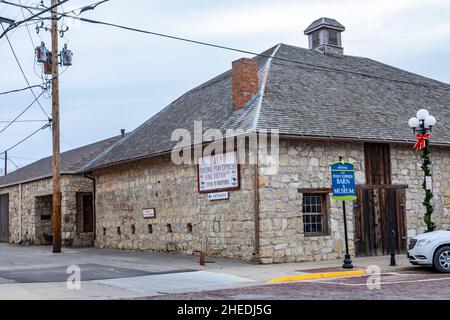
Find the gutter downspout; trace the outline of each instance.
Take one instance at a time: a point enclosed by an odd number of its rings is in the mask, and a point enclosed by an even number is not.
[[[255,173],[255,179],[254,183],[255,193],[255,218],[254,216],[255,224],[255,242],[254,259],[256,263],[260,264],[260,202],[259,187],[260,189],[259,180],[259,149],[257,127],[260,115],[265,92],[268,80],[271,65],[273,59],[279,50],[282,44],[278,44],[269,58],[266,63],[262,82],[259,94],[259,98],[254,117],[252,125],[252,131],[256,136],[257,143],[256,154],[256,163],[254,167]]]
[[[22,205],[22,184],[19,184],[19,211],[18,209],[19,217],[19,244],[22,240]]]
[[[260,207],[259,184],[259,153],[257,149],[256,152],[256,162],[254,166],[255,174],[254,189],[255,187],[255,218],[254,216],[255,222],[255,244],[254,259],[257,264],[260,264]]]
[[[84,174],[84,178],[85,177],[90,180],[93,181],[93,218],[94,244],[95,246],[95,242],[97,233],[96,226],[97,222],[96,211],[96,181],[95,177],[91,176],[87,174]]]

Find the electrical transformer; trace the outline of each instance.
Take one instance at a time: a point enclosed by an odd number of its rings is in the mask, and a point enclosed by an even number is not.
[[[52,75],[52,53],[50,52],[47,53],[47,58],[45,62],[44,63],[44,74],[48,75]]]
[[[45,63],[47,61],[47,57],[48,51],[46,47],[45,46],[44,42],[42,42],[41,45],[36,48],[36,56],[37,62],[41,63]]]
[[[61,52],[61,64],[64,66],[71,66],[72,64],[73,55],[72,51],[67,49],[67,44],[65,44],[63,49]]]

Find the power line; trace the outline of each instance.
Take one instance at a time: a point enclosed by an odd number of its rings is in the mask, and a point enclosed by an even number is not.
[[[48,120],[18,120],[14,121],[10,120],[0,120],[0,123],[9,123],[13,122],[18,123],[29,123],[44,122],[48,122]]]
[[[101,1],[90,5],[58,14],[60,19],[65,17],[78,20],[89,23],[103,25],[122,29],[130,31],[152,35],[190,43],[222,49],[267,58],[271,58],[271,56],[269,55],[231,47],[200,41],[190,39],[171,35],[140,29],[106,22],[69,15],[68,13],[74,13],[78,10],[86,8],[94,8],[105,1]],[[374,78],[380,80],[389,81],[435,89],[450,91],[450,89],[443,86],[431,86],[415,82],[403,80],[387,78],[372,74],[349,70],[314,64],[280,57],[272,57],[273,59],[298,64],[304,66],[309,66],[308,70],[326,71],[339,72],[353,74],[366,77]],[[50,18],[40,18],[40,20],[47,19],[52,19]]]
[[[7,161],[13,164],[16,168],[16,169],[20,169],[20,166],[15,163],[11,158],[12,157],[8,156]],[[0,160],[5,160],[5,158],[1,157],[0,156]],[[1,171],[4,171],[3,167]]]
[[[45,91],[42,91],[39,96],[36,97],[31,104],[30,104],[14,119],[7,125],[2,129],[1,128],[0,133],[2,133],[5,131],[21,117],[26,111],[30,109],[39,98],[43,95]]]
[[[31,134],[14,145],[6,150],[5,150],[2,152],[0,154],[5,154],[3,153],[8,152],[10,151],[16,147],[29,139],[42,130],[44,130],[52,125],[50,120],[48,123],[35,131]]]
[[[8,155],[8,158],[23,160],[36,161],[40,160],[39,159],[24,157],[16,156],[12,156]],[[4,160],[5,159],[0,157],[0,159]]]
[[[64,14],[71,13],[73,13],[77,15],[78,16],[82,13],[86,11],[93,10],[98,6],[101,4],[106,3],[104,2],[108,2],[111,0],[104,0],[92,4],[81,7],[78,8],[70,11],[64,12]]]
[[[21,4],[19,0],[19,4],[18,4],[3,0],[0,0],[0,3],[4,3],[4,4],[13,6],[28,10],[31,14],[33,14],[31,10],[38,10],[42,11],[44,10],[36,7],[26,6]]]
[[[30,29],[28,24],[25,24],[29,38],[31,43],[32,49],[34,51],[36,47],[33,38],[31,34]],[[36,73],[36,69],[37,63],[35,59],[33,67],[35,75],[39,78],[42,79],[43,83],[45,81],[44,78],[41,66],[41,74],[39,75],[37,71]],[[26,17],[24,11],[24,7],[22,4],[21,0],[18,0],[23,18],[26,19]],[[26,10],[27,10],[32,13],[31,10],[26,8]]]
[[[7,160],[13,164],[16,168],[16,169],[20,169],[20,166],[15,163],[12,159],[11,160],[9,156]]]
[[[61,13],[59,18],[66,17],[84,22],[108,26],[126,30],[150,35],[162,37],[185,42],[231,51],[267,58],[272,58],[276,60],[293,63],[308,67],[309,70],[326,71],[338,72],[351,74],[378,79],[378,80],[389,81],[435,89],[450,91],[450,89],[443,86],[432,86],[410,81],[387,78],[367,73],[319,65],[281,57],[272,57],[267,54],[263,54],[254,52],[216,44],[200,41],[175,36],[131,27],[90,19],[73,16],[66,13]]]
[[[46,111],[44,109],[40,103],[34,91],[31,87],[30,83],[23,69],[17,56],[10,40],[7,34],[6,33],[6,38],[18,66],[27,84],[30,88],[29,89],[34,97],[35,97],[36,101],[38,104],[43,113],[45,114],[48,119],[50,119],[50,117]],[[5,30],[3,26],[2,24],[2,29]]]
[[[12,24],[0,35],[0,39],[4,37],[9,31],[14,29],[18,27],[20,25],[24,23],[26,23],[35,19],[39,17],[43,14],[52,10],[65,3],[70,0],[61,0],[61,1],[54,5],[48,8],[43,9],[43,10],[36,14],[34,14],[28,18],[21,21],[16,22]],[[12,4],[3,0],[0,0],[0,2],[2,2],[6,4]]]
[[[26,24],[26,28],[32,45],[33,49],[33,51],[36,47],[34,43],[33,39],[31,35],[30,28],[29,30],[28,24]],[[22,6],[21,0],[18,0],[22,14],[23,18],[26,19],[26,17],[24,11],[24,6]],[[31,11],[28,9],[27,9],[27,10]]]
[[[13,90],[4,92],[0,92],[0,95],[5,95],[14,93],[18,93],[19,92],[28,90],[34,88],[39,88],[43,89],[43,86],[41,85],[32,85],[34,86],[29,86],[24,88],[18,89]]]
[[[77,11],[78,9],[59,14],[59,19],[66,17],[69,18],[78,20],[89,23],[103,25],[122,29],[130,31],[152,35],[196,44],[226,50],[267,58],[271,58],[270,55],[235,48],[206,42],[189,39],[180,37],[136,28],[90,19],[74,16],[67,14]],[[446,91],[450,91],[450,89],[443,86],[432,86],[410,81],[388,78],[362,72],[355,71],[319,65],[280,57],[271,57],[275,60],[277,60],[294,63],[300,65],[309,67],[308,70],[327,71],[338,72],[352,74],[376,79],[386,81],[396,82],[410,85],[419,86],[432,89],[437,89]],[[106,1],[101,1],[93,5],[94,7]],[[91,6],[87,6],[79,8],[81,9],[86,8]],[[40,20],[47,19],[52,19],[50,18],[40,18]]]

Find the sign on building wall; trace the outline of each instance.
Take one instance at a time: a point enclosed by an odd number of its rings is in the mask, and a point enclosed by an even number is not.
[[[143,215],[144,219],[152,219],[156,218],[156,210],[155,208],[152,208],[148,209],[143,209]]]
[[[351,163],[341,162],[338,162],[330,164],[331,169],[332,181],[333,197],[335,200],[346,201],[352,201],[357,199],[356,193],[355,176],[355,172],[354,167]]]
[[[228,153],[220,154],[201,158],[199,159],[198,170],[198,189],[200,193],[220,192],[221,191],[238,190],[240,187],[240,183],[239,166],[237,162],[237,152],[230,152]]]
[[[228,200],[229,198],[229,192],[219,192],[217,193],[212,193],[208,194],[208,200],[212,201],[223,200]]]

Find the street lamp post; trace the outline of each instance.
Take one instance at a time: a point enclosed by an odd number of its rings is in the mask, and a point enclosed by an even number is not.
[[[426,213],[424,217],[424,221],[427,226],[427,232],[433,232],[436,228],[436,224],[432,221],[431,216],[434,210],[431,202],[433,198],[432,187],[432,173],[430,167],[432,163],[430,155],[431,155],[430,145],[429,141],[433,127],[436,125],[436,118],[430,115],[426,109],[422,109],[417,112],[416,117],[411,118],[408,123],[410,128],[412,128],[418,140],[414,147],[415,151],[423,151],[421,156],[423,163],[421,168],[424,172],[424,179],[423,188],[426,194],[425,199],[423,203],[426,209]]]

